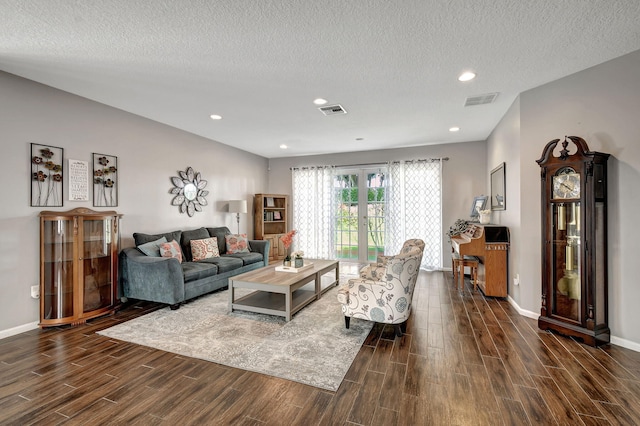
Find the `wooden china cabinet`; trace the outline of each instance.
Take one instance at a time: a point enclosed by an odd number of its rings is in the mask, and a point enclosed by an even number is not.
[[[77,208],[67,212],[44,211],[40,213],[40,327],[69,324],[76,325],[95,317],[113,313],[118,305],[117,291],[118,283],[119,220],[122,215],[112,211],[99,212],[84,208]]]
[[[542,288],[541,314],[537,322],[540,329],[553,330],[561,334],[576,337],[593,346],[610,342],[610,332],[608,321],[607,242],[607,162],[609,154],[590,151],[585,140],[576,136],[567,136],[561,144],[561,150],[556,150],[559,139],[549,142],[544,149],[541,158],[537,161],[541,168],[542,198]]]

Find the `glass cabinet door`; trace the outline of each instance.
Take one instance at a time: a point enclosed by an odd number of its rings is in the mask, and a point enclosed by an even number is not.
[[[82,222],[82,250],[81,263],[83,282],[82,296],[83,304],[82,308],[84,313],[108,307],[113,304],[113,284],[112,233],[112,218],[106,218],[90,219],[84,218]]]
[[[553,244],[552,263],[552,283],[554,283],[552,297],[552,314],[580,323],[581,315],[581,275],[582,271],[581,264],[580,202],[559,202],[553,204],[553,234],[552,238]]]
[[[42,281],[41,298],[42,318],[47,319],[59,319],[74,316],[74,233],[73,220],[70,218],[47,221],[43,223],[43,238]]]

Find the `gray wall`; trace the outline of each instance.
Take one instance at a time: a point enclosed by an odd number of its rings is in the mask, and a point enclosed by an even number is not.
[[[569,135],[580,136],[586,140],[591,150],[610,153],[608,181],[609,205],[608,235],[609,321],[613,342],[640,351],[640,311],[637,306],[640,299],[640,289],[635,278],[635,263],[640,244],[640,231],[637,225],[640,206],[640,119],[640,50],[627,55],[523,93],[489,139],[489,156],[491,162],[506,161],[510,186],[511,178],[519,188],[519,210],[511,211],[513,196],[509,199],[505,220],[512,229],[512,259],[512,271],[520,273],[521,281],[519,288],[510,287],[510,294],[523,310],[537,314],[540,310],[541,279],[540,170],[535,160],[539,159],[545,145],[551,140]],[[519,168],[519,176],[511,175],[512,165]]]
[[[375,151],[343,153],[337,154],[270,159],[269,184],[270,193],[291,194],[291,167],[298,167],[314,165],[330,165],[341,166],[357,164],[368,164],[400,160],[449,157],[449,161],[443,162],[443,227],[445,231],[459,218],[468,219],[472,203],[475,196],[487,193],[485,176],[488,174],[486,166],[486,142],[457,143]],[[445,268],[451,268],[450,246],[443,231],[443,262]]]
[[[521,209],[520,200],[522,192],[520,174],[520,98],[515,101],[487,140],[487,168],[489,172],[503,162],[505,163],[505,172],[506,209],[502,211],[493,211],[492,216],[492,223],[504,225],[509,227],[511,244],[509,252],[508,293],[518,306],[520,302],[520,286],[514,284],[514,279],[517,274],[523,279],[520,269],[520,244],[521,240],[520,213]],[[487,174],[487,187],[490,188],[490,176]],[[531,312],[528,316],[534,316]]]
[[[0,156],[0,175],[2,202],[0,217],[0,231],[2,238],[0,261],[0,337],[31,327],[39,320],[39,301],[30,297],[30,287],[39,283],[39,228],[38,213],[42,210],[68,210],[78,207],[92,208],[92,202],[73,202],[65,200],[63,208],[29,208],[30,180],[30,142],[64,148],[65,175],[69,159],[88,161],[90,165],[92,152],[118,156],[119,205],[114,209],[123,214],[121,230],[123,246],[132,245],[132,233],[138,231],[151,233],[204,226],[227,225],[232,231],[236,229],[235,215],[227,213],[227,199],[247,199],[252,212],[253,193],[267,190],[267,160],[261,157],[64,92],[0,71],[0,128],[2,132],[2,152]],[[208,181],[208,206],[191,218],[170,205],[170,178],[190,165]],[[252,214],[241,216],[241,231],[253,235]]]

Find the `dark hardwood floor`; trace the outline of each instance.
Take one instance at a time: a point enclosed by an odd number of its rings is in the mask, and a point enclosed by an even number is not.
[[[467,277],[464,294],[455,290],[450,272],[421,272],[414,297],[413,311],[405,336],[395,339],[392,327],[375,325],[337,392],[327,392],[313,387],[114,340],[98,335],[94,332],[159,308],[155,304],[138,302],[109,317],[97,319],[81,326],[32,331],[0,340],[0,424],[19,425],[39,424],[52,425],[147,424],[336,425],[579,425],[640,425],[640,354],[611,344],[597,349],[564,337],[539,331],[534,320],[519,315],[507,301],[483,297],[481,293],[472,291]],[[341,266],[344,273],[350,265]]]

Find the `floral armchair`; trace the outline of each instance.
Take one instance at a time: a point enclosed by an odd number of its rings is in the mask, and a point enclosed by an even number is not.
[[[378,274],[379,279],[356,278],[348,280],[347,284],[340,288],[338,292],[338,299],[342,306],[342,310],[345,316],[345,325],[348,330],[350,323],[350,318],[354,317],[382,323],[393,324],[398,338],[406,329],[406,322],[410,315],[413,293],[418,275],[423,253],[424,242],[420,240],[411,240],[416,242],[411,250],[387,258],[384,274]],[[376,266],[377,270],[382,267]]]
[[[389,259],[399,256],[407,256],[418,253],[422,254],[425,245],[422,239],[410,239],[405,241],[400,251],[397,255],[390,256],[380,255],[377,258],[377,262],[364,266],[360,271],[360,278],[369,279],[378,281],[386,276],[386,266]]]

